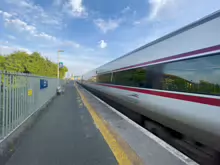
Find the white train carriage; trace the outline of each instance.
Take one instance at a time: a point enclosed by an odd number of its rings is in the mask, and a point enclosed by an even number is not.
[[[87,87],[95,89],[106,94],[113,99],[139,113],[153,120],[194,139],[216,150],[220,151],[220,11],[176,31],[127,54],[96,69],[97,73],[93,78],[94,82],[84,81],[84,83]],[[84,74],[83,78],[89,80],[88,76]]]

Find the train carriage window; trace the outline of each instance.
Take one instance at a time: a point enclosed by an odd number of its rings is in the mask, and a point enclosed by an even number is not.
[[[92,77],[88,79],[88,82],[94,82],[92,83],[97,82],[97,77],[96,76],[92,76]]]
[[[155,89],[159,89],[172,91],[193,93],[213,95],[220,95],[220,63],[219,65],[220,58],[220,54],[212,55],[201,57],[184,60],[150,66],[139,68],[132,69],[118,72],[114,72],[113,77],[113,81],[111,81],[111,73],[106,74],[98,76],[98,82],[105,83],[112,83],[118,85],[130,86],[135,87]]]
[[[133,86],[138,87],[146,87],[147,83],[146,79],[147,75],[146,68],[135,68],[137,69],[133,69],[133,76],[132,74],[133,78],[134,84]]]
[[[133,70],[127,70],[125,71],[115,72],[113,78],[114,76],[114,83],[117,85],[134,86],[132,85],[134,84],[132,74],[133,76]]]
[[[136,68],[134,69],[128,70],[114,73],[113,78],[115,84],[118,85],[130,86],[137,87],[145,87],[146,85],[146,68]]]
[[[196,58],[173,62],[165,64],[164,67],[163,74],[164,72],[163,78],[162,89],[165,90],[178,91],[183,92],[196,93],[214,95],[220,95],[220,62],[219,64],[220,58],[220,54],[215,54],[217,55],[211,55],[203,57]]]
[[[111,73],[107,73],[107,74],[98,75],[98,80],[96,80],[100,83],[111,83]]]
[[[147,67],[147,70],[151,72],[151,77],[150,75],[152,83],[152,88],[155,89],[162,89],[163,75],[163,70],[164,64],[158,64],[153,66]]]

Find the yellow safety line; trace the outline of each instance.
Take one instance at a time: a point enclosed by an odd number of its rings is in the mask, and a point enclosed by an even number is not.
[[[113,153],[115,157],[118,162],[119,165],[132,165],[132,161],[129,159],[127,155],[122,148],[115,138],[113,134],[109,131],[104,122],[96,112],[93,108],[88,102],[85,96],[81,93],[76,85],[75,86],[84,104],[88,110],[92,117],[96,125],[99,129],[105,140],[109,146]]]

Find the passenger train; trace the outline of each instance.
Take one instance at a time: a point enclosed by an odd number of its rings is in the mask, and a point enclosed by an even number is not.
[[[189,137],[202,144],[220,152],[220,10],[210,15],[154,41],[131,52],[98,68],[91,74],[84,74],[81,83],[88,88],[96,90],[122,105],[127,107],[151,120],[156,122],[180,133],[185,136]]]

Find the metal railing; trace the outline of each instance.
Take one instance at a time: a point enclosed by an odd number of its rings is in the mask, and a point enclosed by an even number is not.
[[[19,73],[15,73],[1,72],[0,70],[0,81],[1,85],[0,92],[0,140],[4,138],[8,135],[14,130],[31,115],[38,110],[56,94],[57,82],[57,78],[52,78],[36,76],[27,74]],[[42,80],[46,82],[46,85],[42,87]],[[63,84],[63,80],[60,80],[60,83]]]

